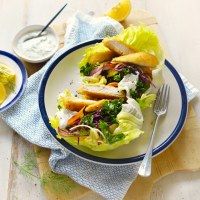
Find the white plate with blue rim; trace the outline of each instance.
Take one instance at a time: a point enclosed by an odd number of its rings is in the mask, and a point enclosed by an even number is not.
[[[143,160],[150,138],[153,127],[153,122],[155,118],[152,107],[145,111],[144,116],[144,127],[143,125],[144,134],[138,138],[125,145],[114,150],[103,152],[96,152],[84,147],[78,146],[73,146],[63,139],[58,139],[56,136],[56,132],[49,123],[49,117],[54,116],[57,110],[56,103],[57,105],[57,98],[60,92],[63,91],[68,88],[74,95],[81,84],[81,77],[80,77],[78,64],[82,58],[85,50],[87,48],[102,40],[94,40],[82,43],[64,52],[53,60],[44,75],[41,81],[39,91],[39,106],[42,118],[52,137],[67,150],[80,157],[89,161],[101,164],[116,165],[127,165]],[[165,60],[165,66],[163,73],[165,81],[170,87],[170,100],[167,114],[163,116],[159,123],[155,140],[153,152],[154,157],[169,147],[179,135],[183,127],[187,114],[187,108],[188,110],[186,91],[183,82],[175,68],[171,65],[169,61]]]
[[[22,63],[17,57],[10,53],[5,51],[0,50],[0,63],[6,66],[10,69],[15,73],[15,85],[13,91],[7,96],[5,100],[0,106],[0,112],[1,112],[7,109],[15,103],[20,98],[24,91],[26,85],[27,77],[27,73],[26,69]]]

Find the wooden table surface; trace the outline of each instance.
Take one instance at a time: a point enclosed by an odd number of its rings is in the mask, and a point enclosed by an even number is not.
[[[163,36],[172,58],[172,62],[178,71],[185,75],[194,86],[200,90],[200,67],[198,66],[200,59],[199,53],[200,51],[200,28],[199,26],[200,16],[199,10],[200,6],[200,0],[167,0],[132,0],[132,5],[136,8],[144,9],[149,11],[156,17]],[[30,180],[20,174],[18,170],[10,170],[13,163],[14,155],[17,155],[19,160],[23,159],[24,151],[33,151],[33,146],[17,135],[4,123],[0,119],[0,200],[27,200],[45,200],[46,198],[41,189],[39,182]],[[22,28],[27,25],[36,24],[45,24],[52,16],[66,1],[64,0],[20,0],[0,0],[0,49],[7,51],[12,52],[12,48],[11,43],[16,33]],[[154,187],[152,192],[151,199],[163,200],[182,199],[198,200],[200,195],[199,186],[200,188],[200,171],[195,172],[181,172],[170,175],[160,180]],[[70,17],[75,10],[80,10],[91,15],[99,16],[118,2],[118,0],[68,0],[68,6],[60,16],[56,19],[55,23],[64,22]],[[190,103],[193,106],[200,123],[200,98],[199,96]]]

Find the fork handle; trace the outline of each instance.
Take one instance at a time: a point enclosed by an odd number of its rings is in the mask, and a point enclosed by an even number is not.
[[[151,172],[152,155],[153,147],[154,143],[154,139],[157,126],[158,122],[160,116],[158,115],[157,115],[154,126],[151,137],[150,142],[148,147],[144,158],[142,162],[138,171],[138,174],[141,176],[146,177],[150,176]]]

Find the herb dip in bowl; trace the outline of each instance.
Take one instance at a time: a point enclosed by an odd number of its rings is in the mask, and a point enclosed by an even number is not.
[[[56,33],[52,28],[48,27],[40,36],[36,37],[38,33],[42,30],[44,26],[40,25],[32,25],[24,28],[18,32],[13,41],[13,49],[16,54],[22,59],[25,61],[32,63],[39,63],[47,60],[51,58],[58,49],[59,45],[59,39]]]

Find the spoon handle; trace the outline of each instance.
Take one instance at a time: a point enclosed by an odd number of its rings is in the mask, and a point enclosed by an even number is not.
[[[55,19],[62,11],[65,7],[66,7],[67,3],[57,12],[59,13],[56,13],[56,14],[47,24],[39,33],[36,37],[40,36],[46,29]]]

